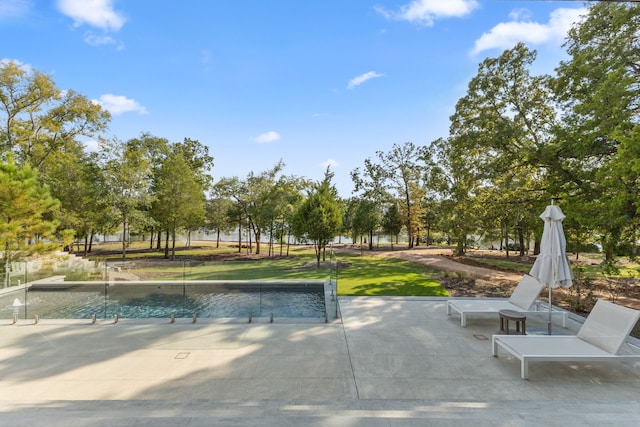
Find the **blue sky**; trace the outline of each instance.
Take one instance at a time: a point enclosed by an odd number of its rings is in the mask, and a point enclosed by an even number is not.
[[[562,46],[567,29],[585,10],[582,1],[434,0],[180,0],[0,0],[0,60],[12,60],[52,76],[60,89],[72,89],[103,105],[113,114],[109,130],[104,136],[127,140],[145,132],[177,142],[187,137],[208,145],[215,160],[214,179],[268,170],[281,159],[286,163],[284,173],[320,181],[328,164],[335,175],[334,182],[344,198],[352,194],[351,171],[380,150],[387,151],[396,143],[426,144],[448,135],[449,117],[483,59],[496,56],[521,41],[539,52],[535,71],[550,73],[565,56]]]

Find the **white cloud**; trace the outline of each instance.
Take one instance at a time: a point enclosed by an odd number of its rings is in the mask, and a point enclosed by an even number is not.
[[[27,14],[31,10],[32,6],[32,0],[2,0],[0,3],[0,19],[5,18],[11,18],[23,16]]]
[[[105,31],[119,31],[125,23],[126,19],[122,13],[113,9],[113,0],[58,0],[57,5],[60,12],[68,16],[74,20],[74,25],[78,27],[85,24],[94,27],[99,28]]]
[[[87,32],[84,37],[84,41],[88,44],[92,46],[96,46],[107,45],[117,44],[118,42],[110,36],[105,36],[107,35],[102,36],[89,32]]]
[[[428,26],[432,26],[435,20],[442,18],[461,17],[467,15],[479,6],[478,0],[414,0],[402,6],[398,12],[391,12],[381,7],[376,7],[375,10],[387,19],[401,20]]]
[[[383,75],[378,73],[374,71],[370,71],[354,78],[350,80],[347,86],[348,89],[352,89],[371,79],[376,78],[382,77]]]
[[[33,68],[29,65],[25,64],[18,60],[6,58],[2,58],[1,60],[0,58],[0,64],[4,66],[9,65],[7,64],[12,63],[19,68],[28,73],[32,72]]]
[[[142,115],[147,114],[147,111],[145,107],[140,105],[136,100],[129,99],[124,96],[120,96],[109,94],[101,95],[99,100],[93,100],[93,102],[101,106],[113,115],[118,115],[129,112],[137,112]]]
[[[566,36],[568,31],[572,25],[580,20],[587,10],[583,8],[559,8],[552,12],[548,23],[541,23],[530,21],[520,21],[524,16],[525,20],[529,15],[520,9],[510,14],[513,21],[500,23],[476,40],[472,53],[476,54],[483,51],[493,49],[509,49],[519,42],[522,42],[535,45],[553,42],[557,42],[562,43]]]
[[[274,131],[269,131],[267,132],[262,134],[252,139],[256,142],[261,143],[268,143],[276,141],[281,139],[281,135]]]
[[[95,140],[87,140],[82,142],[84,146],[86,151],[91,152],[95,152],[99,151],[99,145],[100,145],[99,141]]]
[[[521,9],[516,9],[512,10],[509,14],[509,18],[513,20],[524,20],[531,19],[532,15],[532,13],[529,9],[523,8],[519,8]]]
[[[337,168],[339,165],[340,164],[336,161],[330,158],[320,164],[325,170],[328,167],[332,169]]]

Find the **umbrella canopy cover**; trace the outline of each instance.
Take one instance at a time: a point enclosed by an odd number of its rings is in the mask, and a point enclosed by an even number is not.
[[[562,226],[562,222],[565,216],[557,205],[549,205],[539,217],[545,222],[541,242],[541,250],[530,272],[531,275],[550,288],[556,288],[558,287],[567,288],[572,286],[572,273],[566,253],[566,241]]]

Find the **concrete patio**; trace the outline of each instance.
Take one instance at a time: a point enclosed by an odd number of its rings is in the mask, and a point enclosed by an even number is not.
[[[447,316],[444,298],[340,298],[341,319],[328,323],[267,321],[262,318],[250,323],[181,319],[176,322],[122,320],[118,323],[105,322],[92,325],[85,321],[20,321],[14,326],[8,318],[0,321],[0,425],[25,426],[361,426],[420,426],[427,425],[526,426],[531,425],[640,426],[640,363],[532,363],[528,382],[520,378],[520,361],[505,354],[492,358],[490,338],[499,329],[497,316],[470,319],[465,329],[456,315]],[[546,317],[528,317],[528,333],[545,333]],[[580,327],[579,319],[570,319],[567,330],[554,323],[554,332],[572,334]]]

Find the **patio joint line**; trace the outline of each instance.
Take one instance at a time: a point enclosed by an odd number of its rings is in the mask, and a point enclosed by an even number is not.
[[[355,388],[356,394],[356,399],[360,399],[358,386],[357,379],[356,379],[354,366],[350,349],[349,344],[349,342],[347,334],[344,323],[342,323],[342,328],[344,336],[346,348],[351,370],[353,380]]]

